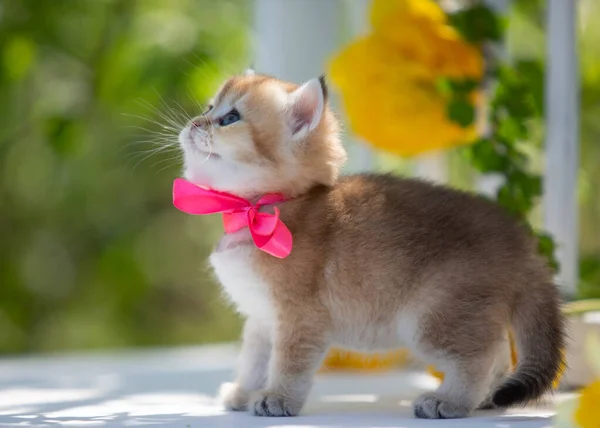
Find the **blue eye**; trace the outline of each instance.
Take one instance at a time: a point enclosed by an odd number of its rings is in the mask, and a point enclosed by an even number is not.
[[[240,120],[241,119],[241,115],[240,114],[236,109],[232,109],[232,110],[220,119],[219,120],[219,125],[222,126],[227,126]]]

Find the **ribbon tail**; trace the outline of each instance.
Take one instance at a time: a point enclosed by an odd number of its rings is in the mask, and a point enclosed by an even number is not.
[[[240,210],[244,210],[251,206],[249,202],[236,196],[201,187],[182,179],[175,179],[173,185],[173,203],[175,207],[181,211],[189,214],[198,215],[231,212]]]
[[[263,251],[275,257],[283,259],[287,257],[291,252],[293,244],[293,240],[291,232],[283,222],[278,219],[277,224],[273,231],[273,233],[267,236],[257,234],[251,229],[252,237],[256,246]]]

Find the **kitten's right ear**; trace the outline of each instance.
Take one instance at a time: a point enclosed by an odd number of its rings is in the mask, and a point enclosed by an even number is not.
[[[324,100],[326,103],[328,100],[328,87],[327,87],[325,75],[321,75],[319,78],[319,80],[323,94]]]
[[[322,117],[325,105],[327,92],[326,87],[322,78],[315,78],[305,83],[290,94],[289,119],[292,131],[292,137],[296,140],[304,137],[318,126]]]

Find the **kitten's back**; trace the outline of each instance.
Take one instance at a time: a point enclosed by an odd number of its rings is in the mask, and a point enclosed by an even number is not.
[[[326,203],[331,211],[336,213],[336,240],[363,239],[365,244],[376,245],[379,251],[392,250],[407,250],[414,261],[439,261],[447,257],[456,258],[462,255],[467,256],[477,253],[481,256],[496,259],[506,257],[510,259],[523,252],[530,252],[533,247],[533,241],[525,227],[503,209],[493,202],[478,196],[430,183],[422,180],[402,178],[388,174],[362,174],[343,177],[330,191]]]

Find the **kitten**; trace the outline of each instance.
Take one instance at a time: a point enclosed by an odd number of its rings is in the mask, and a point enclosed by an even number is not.
[[[222,386],[222,397],[229,410],[248,410],[258,416],[295,416],[304,406],[314,375],[331,345],[366,351],[384,350],[407,346],[416,355],[445,372],[445,379],[437,391],[425,393],[414,402],[414,416],[431,419],[464,417],[478,407],[506,407],[536,399],[550,389],[561,360],[560,351],[565,342],[564,324],[559,307],[559,294],[544,260],[537,254],[535,242],[521,225],[493,203],[462,192],[416,180],[373,174],[338,177],[346,156],[339,138],[337,121],[327,105],[327,91],[323,79],[313,79],[300,86],[250,72],[227,80],[215,97],[209,110],[181,130],[180,141],[184,154],[184,175],[189,181],[253,200],[267,193],[280,192],[290,199],[277,205],[294,239],[291,255],[279,260],[254,246],[247,228],[224,237],[209,259],[227,295],[246,320],[236,382]],[[520,360],[516,372],[509,376],[508,327],[515,330]]]

